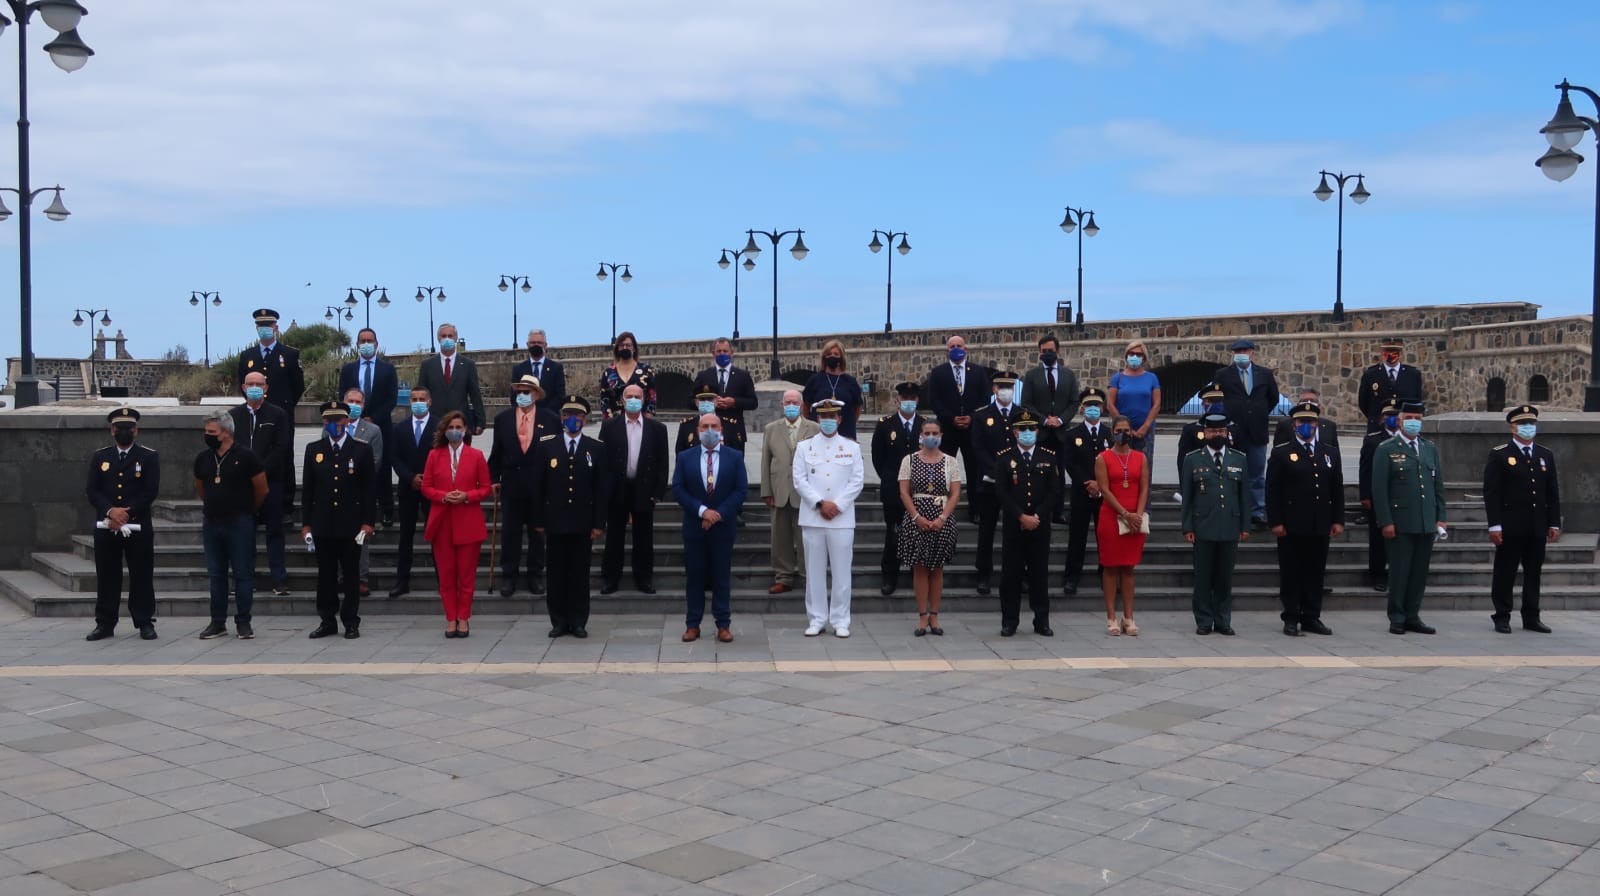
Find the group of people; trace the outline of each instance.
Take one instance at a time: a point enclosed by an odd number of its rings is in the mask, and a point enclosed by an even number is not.
[[[592,544],[603,537],[601,593],[619,591],[626,558],[637,590],[655,595],[653,523],[656,506],[670,494],[681,510],[686,586],[685,642],[699,640],[708,596],[718,642],[731,642],[732,555],[747,490],[745,414],[757,406],[753,379],[725,337],[711,343],[712,364],[695,377],[696,415],[681,425],[670,450],[652,376],[632,333],[619,333],[600,383],[600,438],[584,435],[591,404],[565,389],[565,372],[539,329],[528,333],[528,357],[512,369],[511,406],[494,417],[488,455],[470,444],[486,427],[477,368],[459,353],[456,329],[443,323],[436,352],[420,364],[406,419],[391,424],[399,381],[370,328],[357,334],[357,358],[340,371],[340,396],[319,406],[323,432],[304,452],[299,472],[301,539],[317,556],[317,625],[310,637],[360,637],[360,599],[370,594],[370,538],[398,504],[400,535],[393,598],[409,593],[417,523],[433,551],[448,638],[468,637],[490,499],[499,525],[499,595],[545,594],[553,637],[587,637]],[[1080,387],[1051,334],[1037,340],[1039,365],[1020,375],[974,364],[958,334],[924,381],[897,384],[898,408],[876,421],[865,453],[855,434],[864,399],[837,339],[821,347],[819,373],[781,398],[781,416],[763,429],[759,495],[771,512],[772,595],[804,588],[808,636],[849,637],[856,511],[870,453],[884,509],[883,594],[892,595],[909,567],[917,606],[916,636],[939,635],[944,568],[955,554],[962,497],[976,534],[977,592],[991,593],[995,527],[1003,531],[999,596],[1002,637],[1017,634],[1025,590],[1035,634],[1051,637],[1049,571],[1052,526],[1068,528],[1061,589],[1076,594],[1093,529],[1109,635],[1136,636],[1135,575],[1150,528],[1152,442],[1162,394],[1143,342],[1131,342],[1106,389]],[[1255,343],[1241,338],[1201,395],[1202,413],[1178,438],[1181,528],[1193,548],[1195,633],[1231,635],[1231,583],[1239,543],[1264,530],[1276,537],[1284,635],[1332,634],[1320,617],[1329,544],[1345,530],[1344,483],[1336,427],[1308,388],[1268,444],[1268,419],[1280,400],[1273,372],[1254,363]],[[305,389],[297,353],[279,342],[276,311],[256,310],[258,342],[238,359],[242,404],[207,416],[193,470],[210,581],[211,619],[200,638],[226,636],[230,590],[238,637],[250,638],[257,527],[262,524],[273,591],[287,594],[283,514],[293,513],[292,408]],[[1371,430],[1363,440],[1359,494],[1369,522],[1373,583],[1388,594],[1390,631],[1433,633],[1419,616],[1433,541],[1447,534],[1439,452],[1422,437],[1421,373],[1401,361],[1403,345],[1385,341],[1380,361],[1363,374],[1359,404]],[[139,411],[121,407],[109,416],[114,445],[94,454],[86,492],[97,513],[95,548],[99,590],[92,641],[112,636],[119,616],[123,563],[130,574],[129,613],[142,638],[155,639],[151,507],[159,488],[159,457],[137,441]],[[1493,625],[1508,632],[1515,572],[1524,572],[1523,627],[1540,632],[1538,581],[1545,546],[1561,534],[1554,456],[1535,440],[1538,410],[1524,405],[1507,415],[1513,439],[1492,451],[1483,478],[1495,558]]]

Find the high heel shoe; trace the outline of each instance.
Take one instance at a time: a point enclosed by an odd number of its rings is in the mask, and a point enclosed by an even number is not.
[[[1122,622],[1122,630],[1125,635],[1136,637],[1139,635],[1139,628],[1131,617],[1125,617]]]
[[[913,633],[915,637],[924,637],[929,632],[925,624],[922,624],[915,628]],[[926,620],[929,614],[925,613],[919,613],[919,622]]]
[[[1107,619],[1107,636],[1118,636],[1122,635],[1122,624],[1118,618],[1114,617]]]
[[[946,633],[937,623],[938,612],[932,612],[927,614],[929,619],[929,634],[936,636],[942,636]]]
[[[460,638],[466,638],[470,636],[470,630],[464,622],[459,624],[456,637]]]

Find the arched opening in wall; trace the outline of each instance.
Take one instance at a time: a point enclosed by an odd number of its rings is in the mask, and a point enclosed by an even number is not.
[[[780,378],[784,381],[803,387],[808,382],[810,378],[816,371],[808,368],[792,368],[783,372]]]
[[[655,371],[654,382],[657,394],[657,407],[659,411],[684,411],[693,410],[693,383],[691,378],[677,372]]]
[[[1161,415],[1178,414],[1212,378],[1219,366],[1216,362],[1191,360],[1173,363],[1153,370],[1159,381],[1162,393]],[[1194,413],[1199,414],[1198,401],[1194,406]]]
[[[1504,378],[1495,377],[1488,380],[1486,390],[1486,410],[1492,412],[1502,411],[1506,403],[1506,384]]]
[[[1530,403],[1544,404],[1550,401],[1550,386],[1547,378],[1541,374],[1536,374],[1530,378],[1528,385],[1528,399]]]

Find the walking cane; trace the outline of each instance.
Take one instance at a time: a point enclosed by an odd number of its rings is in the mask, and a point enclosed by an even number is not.
[[[495,585],[495,577],[497,569],[496,556],[499,538],[495,533],[498,528],[498,521],[500,505],[500,495],[497,488],[494,495],[491,530],[491,552],[488,591],[493,593]]]

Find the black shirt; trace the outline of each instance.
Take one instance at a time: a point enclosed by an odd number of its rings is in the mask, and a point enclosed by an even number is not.
[[[223,458],[208,449],[197,455],[194,466],[194,476],[202,485],[205,520],[213,522],[224,522],[240,515],[254,515],[256,509],[253,477],[266,471],[260,460],[249,450],[236,443]]]

